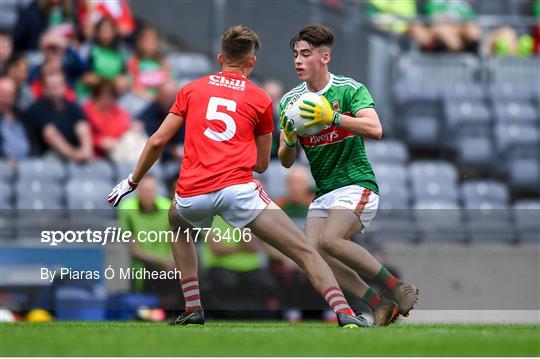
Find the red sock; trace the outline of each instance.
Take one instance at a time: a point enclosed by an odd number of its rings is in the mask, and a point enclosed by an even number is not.
[[[181,285],[185,301],[185,308],[186,312],[193,312],[198,309],[202,308],[201,304],[199,288],[198,277],[192,277],[181,280]]]
[[[400,283],[400,281],[395,277],[383,266],[381,266],[381,268],[379,272],[375,278],[374,278],[378,283],[382,285],[386,288],[392,293],[395,289]]]
[[[337,313],[341,313],[342,312],[354,316],[355,314],[351,308],[348,304],[340,288],[336,286],[332,286],[328,288],[323,292],[324,298],[331,308]]]
[[[362,298],[363,301],[374,311],[382,300],[382,297],[370,287],[366,292]]]

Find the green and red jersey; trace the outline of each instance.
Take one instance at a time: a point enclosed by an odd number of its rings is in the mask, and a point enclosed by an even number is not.
[[[316,184],[316,198],[338,188],[350,185],[358,185],[371,190],[378,194],[378,188],[375,176],[366,154],[363,138],[336,126],[328,125],[320,133],[310,136],[298,136],[299,141],[306,154],[310,164],[311,172]],[[361,109],[374,107],[373,100],[367,88],[351,78],[330,74],[330,82],[316,94],[324,95],[336,111],[342,114],[353,116]],[[309,91],[305,82],[294,88],[283,96],[280,102],[280,113],[294,99]]]

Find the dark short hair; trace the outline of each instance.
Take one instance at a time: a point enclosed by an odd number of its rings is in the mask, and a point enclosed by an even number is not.
[[[119,45],[120,39],[120,33],[118,27],[116,23],[112,18],[106,16],[102,18],[95,24],[94,31],[95,31],[94,38],[95,36],[94,42],[99,43],[99,34],[101,31],[102,27],[106,25],[107,24],[111,24],[115,32],[113,41],[112,45],[114,49],[115,48]]]
[[[295,44],[300,41],[306,41],[311,47],[316,48],[322,46],[330,47],[333,45],[334,37],[333,33],[328,27],[320,25],[312,25],[302,28],[290,41],[290,48],[293,49]]]
[[[261,44],[258,36],[254,31],[247,27],[242,25],[237,25],[230,27],[223,32],[221,39],[221,52],[226,59],[234,61],[241,60],[254,53],[254,51],[259,49]]]
[[[96,98],[107,92],[111,93],[114,97],[118,97],[118,90],[114,82],[110,80],[106,79],[101,79],[96,85],[92,87],[91,92],[92,98]]]
[[[4,28],[0,28],[0,36],[3,36],[7,37],[12,38],[12,35],[10,31]]]
[[[9,58],[6,64],[6,69],[8,69],[17,64],[23,61],[27,63],[28,64],[27,58],[23,55],[25,54],[14,52]]]

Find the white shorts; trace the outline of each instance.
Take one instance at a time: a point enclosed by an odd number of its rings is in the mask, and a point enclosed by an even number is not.
[[[369,226],[375,215],[378,207],[379,197],[377,194],[366,188],[356,185],[350,185],[332,191],[314,200],[309,207],[307,218],[327,218],[330,208],[340,207],[348,209],[356,213],[363,226],[361,233]]]
[[[180,215],[195,228],[210,228],[212,224],[214,216],[218,215],[231,225],[238,228],[243,227],[253,221],[267,205],[271,202],[270,198],[259,185],[254,182],[249,183],[234,185],[210,193],[186,197],[181,197],[176,193],[174,204]]]

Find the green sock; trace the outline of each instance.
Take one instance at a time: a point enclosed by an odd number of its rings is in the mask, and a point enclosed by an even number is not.
[[[361,299],[373,310],[375,310],[377,306],[378,306],[382,299],[382,297],[370,287],[362,297]]]
[[[396,287],[400,284],[400,281],[395,277],[383,266],[381,266],[381,268],[379,272],[374,279],[380,284],[384,286],[384,287],[392,292],[394,291]]]

